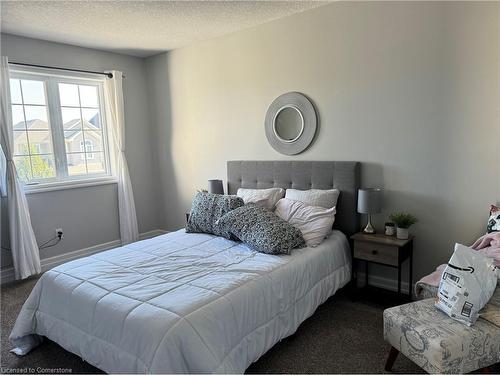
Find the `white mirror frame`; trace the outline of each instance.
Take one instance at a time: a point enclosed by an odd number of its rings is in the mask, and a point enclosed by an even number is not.
[[[278,110],[274,116],[273,121],[273,131],[276,137],[282,142],[288,143],[292,143],[298,140],[303,133],[304,131],[304,117],[298,107],[297,107],[293,105],[285,105]],[[295,138],[288,140],[281,137],[278,133],[276,129],[276,120],[278,116],[283,110],[289,108],[296,110],[300,116],[301,120],[301,127],[299,133]]]

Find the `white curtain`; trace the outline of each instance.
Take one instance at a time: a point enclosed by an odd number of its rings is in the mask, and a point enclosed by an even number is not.
[[[4,198],[7,194],[7,163],[3,149],[0,141],[0,196]]]
[[[16,279],[23,279],[41,272],[40,260],[38,247],[31,223],[27,201],[17,174],[16,168],[12,158],[13,136],[10,100],[8,58],[1,56],[1,62],[0,85],[1,91],[0,124],[5,156],[7,163],[7,191],[10,243]]]
[[[122,245],[124,245],[138,240],[138,229],[134,199],[125,153],[124,106],[122,84],[122,72],[118,71],[110,71],[114,77],[106,79],[105,89],[108,124],[111,130],[113,136],[114,146],[117,153],[116,158],[116,171],[118,179],[118,194],[119,210],[120,232]]]

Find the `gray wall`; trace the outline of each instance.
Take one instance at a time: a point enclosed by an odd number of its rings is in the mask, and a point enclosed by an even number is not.
[[[149,117],[145,66],[144,59],[112,53],[31,39],[17,36],[1,34],[1,53],[12,61],[99,71],[114,69],[123,71],[126,76],[123,84],[125,105],[126,141],[126,152],[134,193],[140,233],[160,228],[160,207],[156,204],[159,190],[156,175],[157,151],[153,146],[153,134]],[[64,231],[64,239],[59,245],[41,251],[41,259],[119,239],[118,210],[116,184],[106,185],[48,192],[27,195],[33,226],[38,242],[41,243],[54,236],[56,228],[62,227]],[[6,202],[2,199],[2,246],[9,247],[8,236]],[[1,268],[7,267],[11,264],[10,253],[2,249]]]
[[[415,266],[416,276],[421,276],[449,258],[454,242],[469,244],[485,230],[488,206],[500,199],[499,127],[500,79],[500,3],[336,2],[323,7],[148,59],[146,64],[149,77],[152,119],[156,132],[162,189],[163,221],[169,230],[183,225],[184,214],[196,189],[204,188],[208,178],[226,178],[225,162],[232,159],[358,160],[364,162],[363,185],[383,187],[385,192],[385,211],[376,217],[379,229],[390,211],[404,210],[415,214],[421,221],[412,229],[416,235]],[[266,141],[263,122],[267,107],[276,96],[288,91],[299,91],[308,95],[317,106],[320,122],[318,138],[309,150],[294,158],[286,157],[275,152]]]
[[[161,228],[177,229],[185,225],[185,212],[190,208],[190,203],[186,206],[186,195],[179,196],[178,184],[175,178],[183,170],[183,166],[173,161],[172,146],[171,108],[170,101],[171,97],[168,70],[168,58],[166,53],[145,60],[147,75],[147,80],[150,117],[155,141],[153,145],[157,151],[155,159],[155,166],[159,172],[156,176],[155,182],[161,189],[157,202],[160,214]],[[182,152],[198,152],[187,147],[185,147]],[[190,188],[186,194],[192,193]],[[217,166],[211,166],[212,169]]]

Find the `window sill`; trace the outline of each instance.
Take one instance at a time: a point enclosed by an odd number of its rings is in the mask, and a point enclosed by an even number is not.
[[[68,189],[81,188],[102,185],[110,184],[114,184],[118,182],[117,178],[112,176],[105,176],[107,177],[102,177],[90,179],[70,181],[62,181],[47,183],[43,183],[36,185],[24,185],[24,190],[25,194],[33,194],[51,191],[64,190]]]

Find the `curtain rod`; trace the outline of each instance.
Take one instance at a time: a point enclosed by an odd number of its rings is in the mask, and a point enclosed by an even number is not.
[[[60,70],[73,71],[78,72],[95,74],[104,75],[108,77],[109,78],[113,78],[113,74],[111,73],[100,72],[84,70],[76,69],[65,68],[49,66],[39,65],[35,64],[21,63],[13,62],[9,62],[9,64],[25,66],[43,68],[53,69]]]

